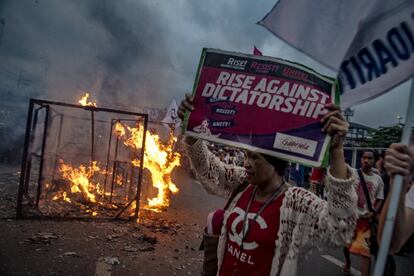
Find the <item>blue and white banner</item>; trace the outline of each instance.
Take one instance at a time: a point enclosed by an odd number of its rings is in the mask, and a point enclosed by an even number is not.
[[[338,71],[342,91],[341,103],[344,108],[367,101],[385,93],[414,75],[414,0],[408,0],[321,0],[317,1],[301,0],[280,0],[273,8],[259,23],[270,31],[296,48],[311,56],[319,62]]]

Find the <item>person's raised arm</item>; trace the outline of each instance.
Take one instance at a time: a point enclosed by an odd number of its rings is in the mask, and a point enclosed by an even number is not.
[[[345,162],[343,146],[344,141],[349,128],[349,124],[344,118],[338,106],[333,104],[327,104],[325,107],[330,111],[320,120],[324,125],[322,131],[327,133],[331,136],[330,151],[330,172],[335,178],[344,179],[348,178],[348,174],[347,167]]]
[[[221,161],[219,158],[209,151],[204,141],[189,136],[185,136],[184,142],[187,155],[190,160],[191,166],[194,170],[198,179],[208,193],[226,197],[242,183],[245,181],[245,171],[243,167],[232,165],[228,165]],[[194,100],[190,94],[186,94],[185,98],[181,103],[178,109],[178,115],[182,121],[186,112],[194,110],[193,104]]]
[[[391,178],[390,183],[392,185],[394,176],[397,174],[404,176],[404,184],[407,188],[407,185],[412,178],[414,173],[414,146],[410,147],[406,145],[398,143],[399,144],[394,143],[387,149],[385,157],[385,164],[384,166]],[[390,247],[390,253],[397,253],[408,239],[414,232],[414,209],[406,206],[405,197],[405,193],[407,189],[403,187],[401,194],[395,223],[393,236]],[[378,235],[379,239],[381,238],[383,229],[385,224],[386,214],[388,209],[390,198],[390,192],[381,211],[379,222]],[[414,190],[410,190],[411,194]],[[410,199],[409,195],[407,196]]]
[[[355,189],[356,183],[356,176],[352,169],[346,165],[343,150],[343,143],[348,130],[349,125],[343,117],[338,106],[331,104],[325,105],[329,111],[322,119],[323,127],[321,131],[331,135],[330,158],[330,167],[327,171],[325,179],[326,188],[328,192],[327,197],[327,201],[321,199],[309,191],[298,188],[291,189],[287,193],[287,206],[293,206],[295,213],[305,212],[304,220],[299,225],[305,228],[304,234],[301,241],[304,245],[322,247],[322,245],[338,246],[342,246],[352,238],[357,217],[357,197]]]

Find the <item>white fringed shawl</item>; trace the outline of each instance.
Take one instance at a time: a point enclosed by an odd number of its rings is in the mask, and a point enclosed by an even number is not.
[[[353,236],[357,215],[357,196],[355,190],[357,179],[352,169],[348,167],[348,179],[336,179],[328,171],[325,183],[329,198],[325,201],[305,189],[297,187],[291,187],[286,191],[280,211],[280,217],[279,226],[278,237],[275,243],[276,247],[272,263],[271,275],[296,275],[298,259],[299,254],[311,248],[338,247],[348,244]],[[221,196],[226,196],[241,183],[245,180],[245,173],[244,168],[225,164],[209,151],[204,143],[200,140],[193,145],[186,145],[186,150],[190,159],[191,165],[204,188],[210,193]],[[231,211],[235,206],[242,193],[240,193],[232,201],[224,216],[224,221],[218,245],[218,272],[223,261],[227,237],[226,221]]]

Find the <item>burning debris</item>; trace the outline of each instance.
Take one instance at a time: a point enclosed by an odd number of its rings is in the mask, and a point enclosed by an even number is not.
[[[70,181],[71,184],[69,193],[72,195],[76,194],[80,194],[84,200],[88,202],[95,203],[97,202],[96,196],[103,196],[103,191],[99,184],[100,183],[93,183],[91,180],[96,173],[100,172],[100,168],[97,166],[97,162],[93,161],[91,166],[87,167],[81,164],[78,168],[75,168],[70,165],[64,164],[62,159],[60,160],[61,164],[59,170],[63,179]],[[66,192],[62,192],[61,191],[62,195],[61,199],[57,194],[52,200],[57,200],[62,199],[70,203],[71,201]]]
[[[178,192],[178,189],[171,179],[171,173],[174,168],[180,165],[180,154],[174,151],[173,147],[177,139],[171,133],[168,142],[164,144],[160,140],[159,136],[148,131],[146,133],[146,149],[144,153],[144,167],[151,172],[152,185],[159,190],[156,197],[149,199],[146,208],[156,211],[163,210],[169,206],[169,194],[170,192],[174,194]],[[123,140],[124,144],[134,150],[140,149],[143,137],[143,129],[141,124],[136,127],[131,127],[123,125],[117,121],[114,131],[118,138]],[[135,166],[139,166],[140,161],[134,158],[131,163]]]
[[[152,184],[156,196],[152,196],[153,191],[146,188],[147,192],[142,194],[145,199],[141,208],[159,212],[168,208],[171,193],[177,193],[178,189],[171,179],[171,171],[180,164],[180,155],[173,150],[176,139],[171,133],[165,143],[158,135],[147,129],[148,118],[147,114],[142,114],[97,107],[96,101],[89,100],[90,94],[86,93],[79,102],[82,106],[35,100],[31,100],[29,111],[28,127],[26,135],[25,156],[19,189],[18,204],[18,215],[22,215],[22,206],[35,206],[39,216],[78,217],[118,217],[124,213],[127,217],[137,216],[141,191],[141,183]],[[109,139],[109,144],[104,143],[104,139]],[[80,113],[75,115],[74,109]]]

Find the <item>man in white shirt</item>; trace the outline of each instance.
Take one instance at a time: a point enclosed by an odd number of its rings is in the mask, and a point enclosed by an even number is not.
[[[377,174],[372,171],[375,161],[375,153],[370,150],[365,150],[361,158],[361,169],[369,194],[371,200],[371,204],[375,211],[379,210],[384,200],[384,184],[382,178]],[[358,200],[358,207],[361,218],[367,217],[371,218],[374,214],[369,210],[361,180],[359,179],[359,175],[357,171],[356,172],[359,180],[360,180],[357,188]]]
[[[344,248],[344,254],[346,259],[344,269],[345,274],[349,274],[351,264],[350,253],[361,257],[360,265],[361,275],[369,276],[370,264],[370,259],[371,255],[369,242],[371,234],[371,226],[370,228],[371,219],[375,218],[376,214],[384,200],[383,190],[384,184],[380,176],[372,172],[375,161],[375,153],[370,150],[365,150],[361,158],[361,167],[360,171],[365,181],[362,181],[357,171],[356,173],[359,180],[358,186],[356,188],[358,199],[358,205],[359,217],[355,231],[355,235],[353,240],[349,246]],[[369,198],[369,202],[368,204],[364,186],[364,184],[367,190]]]

